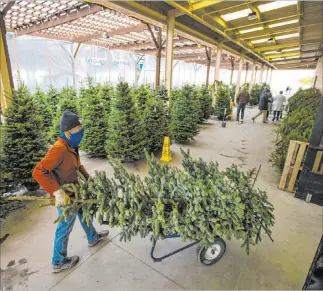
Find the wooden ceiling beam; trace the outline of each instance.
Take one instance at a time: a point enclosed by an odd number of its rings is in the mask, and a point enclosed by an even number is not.
[[[112,30],[104,31],[97,32],[92,34],[79,37],[73,40],[73,41],[78,42],[82,42],[80,43],[91,41],[89,40],[95,39],[102,38],[104,33],[106,33],[108,38],[114,36],[127,34],[133,32],[141,32],[145,30],[147,30],[147,25],[142,23],[136,26],[131,26],[129,27]]]
[[[23,35],[30,34],[44,30],[73,21],[86,16],[103,10],[103,7],[94,5],[89,5],[91,6],[69,13],[68,13],[62,16],[57,16],[57,18],[48,20],[48,21],[33,25],[27,28],[19,30],[16,31],[17,36],[21,36]]]

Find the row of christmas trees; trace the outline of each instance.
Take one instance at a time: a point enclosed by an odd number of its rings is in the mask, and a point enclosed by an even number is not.
[[[13,92],[10,104],[4,113],[5,123],[1,125],[0,158],[1,183],[0,194],[8,190],[13,185],[23,185],[32,190],[35,183],[31,176],[32,169],[35,165],[45,154],[49,146],[55,142],[59,135],[59,120],[63,111],[68,110],[77,113],[81,118],[86,131],[80,148],[92,156],[103,156],[108,155],[126,162],[138,161],[143,155],[145,147],[149,152],[155,152],[161,149],[164,136],[170,135],[174,140],[182,142],[192,138],[198,133],[198,124],[203,122],[209,118],[212,110],[212,100],[210,92],[204,85],[200,88],[186,84],[182,89],[174,90],[170,109],[167,103],[167,95],[163,87],[154,90],[147,86],[133,87],[125,82],[119,82],[115,87],[110,84],[96,85],[89,79],[86,86],[81,89],[79,94],[72,88],[68,87],[58,91],[51,87],[47,95],[38,88],[32,96],[24,84]]]

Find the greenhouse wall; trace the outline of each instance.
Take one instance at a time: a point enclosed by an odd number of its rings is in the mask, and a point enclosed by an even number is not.
[[[99,83],[110,82],[114,84],[121,79],[133,84],[149,84],[154,87],[155,83],[155,75],[156,57],[148,55],[144,56],[131,52],[114,50],[110,50],[100,47],[82,44],[75,59],[73,58],[73,54],[77,48],[77,44],[69,42],[53,40],[27,36],[16,37],[10,32],[7,37],[14,81],[16,86],[19,80],[23,82],[33,91],[38,85],[42,90],[47,91],[50,84],[59,89],[65,86],[75,86],[78,90],[88,77],[92,77],[95,83]],[[199,86],[205,83],[207,66],[203,65],[174,60],[173,65],[173,87],[180,87],[184,84],[194,84]],[[220,69],[220,78],[224,83],[229,84],[230,80],[231,70]],[[165,77],[165,59],[162,59],[161,66],[161,81],[163,84]],[[214,65],[210,70],[210,84],[212,84],[214,79]],[[237,79],[237,71],[234,71],[233,80],[234,84]],[[250,82],[251,70],[248,71],[247,82]],[[242,81],[244,82],[246,72],[242,71]]]

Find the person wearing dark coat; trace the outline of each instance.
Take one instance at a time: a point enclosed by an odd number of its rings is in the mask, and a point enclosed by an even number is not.
[[[267,118],[268,102],[269,101],[268,98],[270,95],[270,91],[268,88],[264,88],[261,93],[259,100],[259,113],[252,118],[253,122],[254,122],[256,118],[260,116],[262,113],[263,117],[263,123],[267,123],[266,118]]]

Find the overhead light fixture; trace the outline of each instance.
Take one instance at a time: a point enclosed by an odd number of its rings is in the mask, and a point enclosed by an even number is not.
[[[271,24],[268,25],[269,28],[272,28],[286,25],[291,24],[298,23],[299,21],[299,19],[293,19],[295,20],[291,20],[277,23]]]
[[[300,57],[301,56],[288,56],[290,57],[285,57],[285,59],[296,59]]]
[[[290,38],[294,37],[298,37],[299,35],[298,31],[297,33],[290,34],[279,36],[274,37],[277,39],[277,40]]]
[[[279,60],[284,60],[284,58],[282,57],[278,58],[273,59],[276,61]]]
[[[267,52],[263,53],[265,54],[276,54],[281,52],[278,51],[269,51]]]
[[[253,12],[249,13],[248,18],[248,20],[253,21],[251,20],[256,20],[257,19],[257,15],[256,12],[252,11]]]
[[[253,40],[251,42],[252,44],[256,44],[266,42],[269,40],[266,38],[263,39]]]
[[[287,52],[296,51],[300,50],[299,46],[298,48],[297,48],[283,49],[282,52]]]
[[[294,5],[296,5],[298,1],[275,1],[265,4],[259,5],[258,8],[260,12],[264,12],[273,10],[289,6]]]
[[[225,21],[229,21],[245,17],[248,17],[249,14],[252,13],[252,10],[248,8],[246,9],[235,12],[223,15],[221,15],[221,19],[222,17]]]
[[[250,32],[259,31],[264,29],[263,27],[259,26],[260,27],[250,28],[252,29],[240,30],[239,33],[242,34],[248,33]]]

